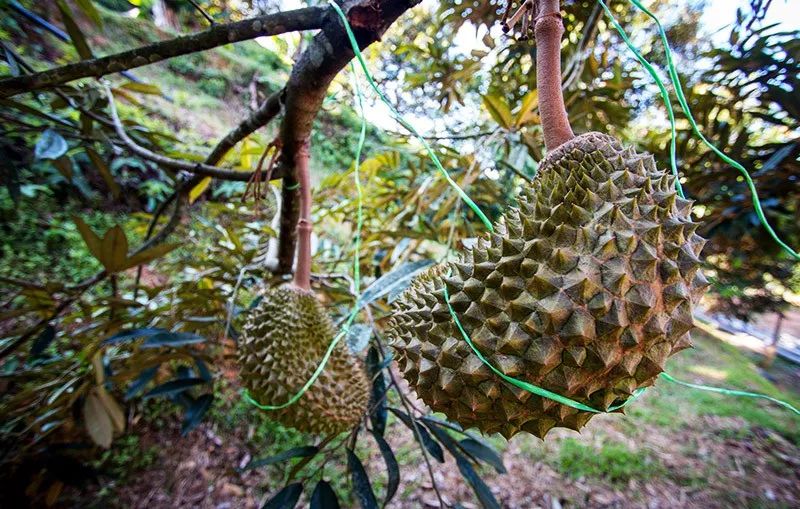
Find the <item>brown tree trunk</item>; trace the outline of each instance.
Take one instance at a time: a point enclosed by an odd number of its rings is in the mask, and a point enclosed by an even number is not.
[[[777,321],[770,344],[765,347],[764,354],[764,358],[759,362],[759,366],[765,369],[771,367],[776,356],[777,346],[779,342],[784,314],[781,312],[777,312]]]

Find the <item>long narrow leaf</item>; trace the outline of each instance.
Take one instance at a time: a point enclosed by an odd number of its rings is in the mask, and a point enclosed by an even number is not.
[[[387,483],[386,494],[383,506],[386,507],[395,495],[399,486],[400,476],[399,466],[395,456],[391,448],[382,435],[373,430],[372,435],[379,447],[387,468]]]
[[[335,492],[327,481],[320,480],[316,486],[310,500],[310,509],[339,509],[340,505]]]
[[[362,464],[352,450],[348,448],[347,453],[348,470],[350,471],[354,491],[362,509],[378,509],[378,504],[375,496],[368,476]]]
[[[295,507],[298,501],[303,489],[302,483],[294,483],[286,486],[282,489],[262,506],[262,509],[291,509]]]
[[[294,458],[307,457],[313,456],[319,452],[319,448],[315,446],[302,446],[286,450],[276,455],[251,461],[244,467],[240,471],[244,471],[265,466],[274,464]]]
[[[172,380],[160,385],[143,395],[144,400],[159,396],[169,396],[178,394],[198,385],[204,384],[206,382],[200,378],[179,378],[181,379]]]

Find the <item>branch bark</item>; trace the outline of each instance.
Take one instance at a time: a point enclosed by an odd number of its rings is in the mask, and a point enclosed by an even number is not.
[[[0,80],[0,97],[8,97],[21,93],[66,83],[77,79],[91,77],[99,78],[105,75],[150,64],[178,56],[206,50],[231,43],[290,32],[320,28],[329,10],[327,7],[311,7],[261,16],[237,22],[215,25],[204,31],[156,43],[120,53],[74,63],[37,73]]]
[[[252,172],[246,172],[220,168],[207,163],[196,163],[172,158],[158,154],[136,143],[126,132],[117,111],[113,95],[108,86],[104,85],[105,91],[109,101],[109,107],[113,124],[116,132],[119,137],[131,152],[143,158],[156,163],[164,167],[179,171],[186,171],[204,177],[211,177],[229,181],[235,181],[248,182],[252,176]],[[206,159],[216,162],[238,141],[229,140],[227,136]],[[245,131],[251,127],[251,132],[261,125],[251,125],[247,123],[254,117],[250,117],[233,132],[228,137],[235,133],[238,137],[240,130]],[[279,178],[283,172],[283,168],[279,167],[273,174],[278,173],[271,178]],[[262,116],[263,124],[267,123],[271,117]],[[221,145],[229,145],[229,146],[219,149]],[[242,128],[246,124],[250,127]],[[246,137],[248,133],[241,137]]]
[[[292,169],[283,178],[277,273],[290,273],[293,264],[297,237],[296,227],[299,219],[298,194],[298,179],[294,165],[296,152],[310,136],[312,124],[320,108],[330,83],[354,56],[343,25],[335,13],[329,12],[320,31],[300,57],[294,67],[286,87],[285,112],[280,133],[283,149],[281,161]],[[418,4],[420,0],[352,0],[344,3],[343,8],[353,29],[360,48],[364,48],[379,40],[388,27],[405,11]]]

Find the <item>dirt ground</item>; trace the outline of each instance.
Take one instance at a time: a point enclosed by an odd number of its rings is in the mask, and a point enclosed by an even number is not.
[[[669,420],[685,410],[658,407],[668,388],[655,387],[638,401],[648,418],[616,414],[598,416],[579,434],[565,429],[551,433],[544,442],[530,436],[519,435],[509,442],[494,437],[489,441],[501,451],[508,472],[501,476],[485,465],[478,470],[503,507],[556,509],[571,507],[604,508],[647,508],[800,507],[800,449],[796,441],[774,430],[755,425],[738,416],[694,415],[686,424],[674,426]],[[182,438],[178,419],[165,419],[159,427],[143,423],[131,430],[140,437],[139,450],[158,454],[150,466],[127,476],[124,481],[105,478],[88,493],[79,494],[80,500],[98,500],[99,507],[160,508],[260,508],[283,484],[288,463],[242,472],[237,470],[253,458],[274,454],[279,450],[253,450],[251,425],[226,433],[211,421]],[[427,469],[410,431],[391,418],[385,435],[400,461],[401,485],[389,507],[403,509],[440,507]],[[569,445],[589,451],[601,451],[610,442],[625,450],[647,455],[647,462],[659,465],[651,474],[642,476],[628,472],[628,478],[609,480],[602,472],[576,475],[574,467],[563,462],[563,450]],[[451,457],[443,464],[433,463],[434,478],[446,505],[459,503],[464,509],[479,508],[475,495],[461,477]],[[385,469],[381,455],[375,446],[358,451],[380,500]],[[340,479],[342,489],[338,490],[342,507],[358,507],[348,495],[347,480]],[[314,482],[308,484],[298,507],[306,507]],[[653,412],[665,412],[663,423],[652,423]],[[337,466],[330,471],[343,478],[344,467]],[[620,466],[613,463],[600,468]]]

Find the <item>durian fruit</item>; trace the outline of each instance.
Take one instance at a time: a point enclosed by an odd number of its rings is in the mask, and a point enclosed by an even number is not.
[[[263,299],[250,315],[243,328],[238,347],[238,357],[242,382],[256,401],[263,405],[277,406],[285,403],[303,387],[317,368],[335,334],[333,323],[314,294],[290,285],[267,289]],[[369,398],[369,385],[363,364],[350,353],[342,340],[335,348],[319,377],[297,402],[283,409],[273,411],[272,415],[278,422],[305,432],[333,434],[345,431],[356,425],[365,413]]]
[[[704,240],[695,233],[698,225],[690,219],[691,202],[676,196],[673,176],[657,169],[652,156],[625,149],[611,136],[590,132],[570,140],[549,154],[531,185],[521,192],[518,209],[511,209],[488,236],[454,262],[436,268],[416,280],[395,303],[388,331],[403,375],[426,404],[467,428],[474,427],[486,433],[500,433],[508,438],[523,430],[541,438],[556,425],[578,430],[594,415],[539,397],[502,380],[477,357],[458,330],[444,300],[443,285],[447,285],[450,303],[477,349],[501,372],[604,411],[627,400],[637,389],[652,385],[670,355],[690,346],[688,331],[693,328],[692,306],[709,284],[697,267]]]

